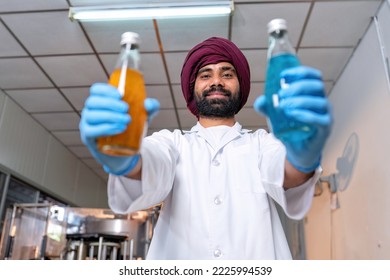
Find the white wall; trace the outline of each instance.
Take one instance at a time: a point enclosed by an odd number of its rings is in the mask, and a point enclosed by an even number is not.
[[[340,190],[335,194],[331,194],[326,184],[323,194],[315,198],[305,224],[305,230],[307,253],[307,259],[390,259],[390,98],[389,75],[383,53],[390,58],[390,4],[388,0],[383,4],[377,17],[377,21],[373,20],[368,30],[330,94],[330,99],[334,108],[334,129],[325,149],[323,161],[324,177],[335,173]],[[338,198],[339,208],[333,207]],[[344,158],[344,163],[338,162],[338,158]]]
[[[0,90],[0,168],[31,184],[37,188],[76,206],[85,207],[108,208],[107,203],[106,182],[90,170],[84,163],[80,161],[56,139],[51,135],[37,122],[33,119],[14,102]]]

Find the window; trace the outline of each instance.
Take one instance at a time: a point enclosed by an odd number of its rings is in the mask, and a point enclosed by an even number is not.
[[[25,182],[15,177],[6,174],[0,171],[0,238],[1,238],[6,216],[7,209],[12,209],[15,203],[52,203],[61,206],[66,206],[65,203],[47,194],[40,191],[36,188]],[[7,179],[8,175],[9,177],[8,181]]]

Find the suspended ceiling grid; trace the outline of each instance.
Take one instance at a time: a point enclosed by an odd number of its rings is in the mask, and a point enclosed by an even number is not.
[[[218,36],[231,39],[247,56],[251,70],[251,94],[246,105],[237,116],[238,121],[248,129],[267,128],[265,119],[257,115],[252,107],[255,98],[263,93],[267,43],[266,24],[273,18],[284,18],[288,21],[290,37],[303,64],[318,68],[322,71],[327,90],[330,95],[333,86],[383,1],[379,0],[322,1],[252,1],[236,0],[232,17],[125,21],[80,23],[70,21],[68,17],[69,6],[104,5],[107,1],[79,0],[14,0],[10,1],[0,0],[0,90],[11,98],[73,153],[104,179],[108,177],[95,161],[80,140],[78,127],[81,111],[91,83],[106,81],[114,65],[119,49],[119,38],[122,33],[128,31],[138,32],[142,39],[141,48],[143,68],[148,96],[156,98],[161,102],[161,110],[150,126],[149,133],[165,128],[172,129],[190,129],[197,120],[187,110],[180,89],[180,73],[183,61],[189,49],[207,37]],[[108,1],[109,4],[136,2],[132,1]],[[159,48],[158,39],[162,42]]]

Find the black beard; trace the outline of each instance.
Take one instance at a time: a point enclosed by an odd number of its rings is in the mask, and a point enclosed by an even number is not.
[[[221,88],[213,88],[203,92],[201,97],[199,97],[195,94],[196,103],[200,116],[207,117],[226,118],[230,118],[234,116],[238,110],[240,106],[240,93],[235,96],[228,90]],[[212,91],[218,91],[223,93],[229,99],[224,99],[219,98],[211,99],[213,98],[208,99],[206,98]]]

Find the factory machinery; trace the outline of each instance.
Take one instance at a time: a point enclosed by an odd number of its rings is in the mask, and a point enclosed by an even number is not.
[[[60,260],[130,260],[145,259],[153,234],[153,230],[158,217],[161,205],[143,211],[139,211],[125,215],[114,214],[110,209],[65,207],[49,204],[16,204],[11,208],[7,209],[0,242],[0,259],[10,259],[15,260],[36,259],[47,260],[53,259]]]

